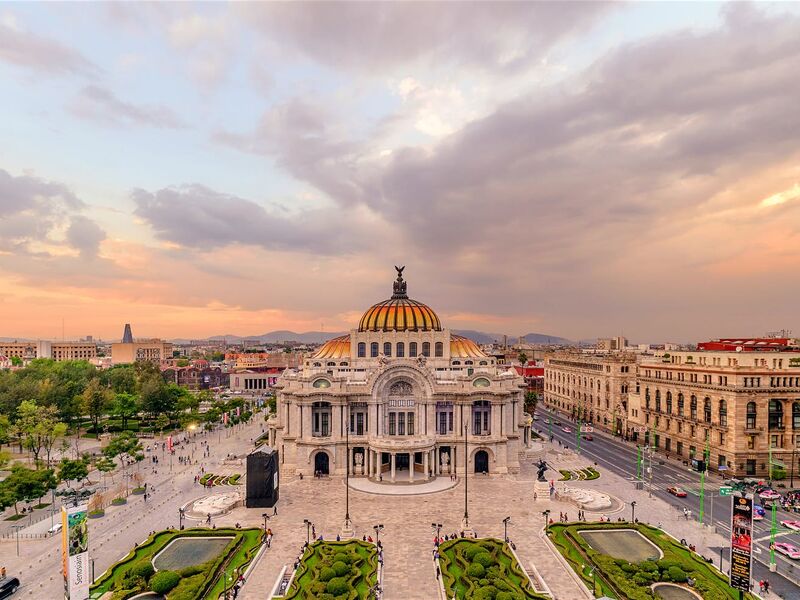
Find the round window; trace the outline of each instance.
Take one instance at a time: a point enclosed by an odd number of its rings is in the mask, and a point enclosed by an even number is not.
[[[318,379],[313,382],[313,387],[316,388],[329,388],[331,385],[330,381],[326,379]]]
[[[490,382],[488,379],[484,378],[478,378],[473,381],[473,386],[476,387],[488,387],[490,386]]]

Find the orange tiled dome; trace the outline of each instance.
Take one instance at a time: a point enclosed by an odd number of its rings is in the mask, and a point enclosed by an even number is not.
[[[407,284],[402,277],[402,272],[405,267],[395,267],[398,273],[397,279],[393,284],[393,294],[391,298],[382,302],[375,304],[366,311],[359,322],[358,331],[441,331],[442,327],[439,318],[431,308],[424,304],[409,298],[406,292]]]
[[[465,337],[459,335],[451,334],[450,348],[451,358],[485,358],[487,356],[474,341]]]
[[[312,357],[316,359],[333,359],[350,358],[350,335],[343,335],[327,341]]]

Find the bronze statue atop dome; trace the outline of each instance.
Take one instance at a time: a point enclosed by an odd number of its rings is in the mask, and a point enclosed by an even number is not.
[[[403,272],[406,266],[400,266],[402,267],[395,266],[397,273],[397,278],[393,284],[393,294],[392,298],[407,298],[407,283],[403,279]]]

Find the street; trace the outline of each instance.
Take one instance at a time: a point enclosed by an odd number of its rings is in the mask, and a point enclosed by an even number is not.
[[[674,460],[668,460],[659,453],[652,462],[652,494],[677,508],[674,518],[683,518],[683,508],[691,511],[691,518],[698,518],[700,511],[699,493],[700,483],[700,474]],[[796,563],[783,555],[775,553],[777,573],[769,572],[771,515],[768,508],[764,520],[754,522],[754,554],[752,578],[756,582],[762,579],[770,580],[772,591],[786,598],[800,598],[800,572]],[[580,453],[598,464],[630,480],[633,487],[637,469],[637,453],[635,444],[623,441],[595,428],[592,441],[581,440]],[[713,514],[713,523],[718,532],[728,535],[730,531],[731,502],[729,497],[719,497],[719,488],[723,479],[718,475],[710,474],[706,481],[705,523],[709,523]],[[561,426],[552,425],[550,430],[555,440],[572,449],[577,447],[576,426],[567,416],[538,407],[536,427],[544,439],[549,435],[548,417],[561,422]],[[800,534],[780,525],[781,520],[797,518],[797,514],[778,509],[776,541],[786,541],[800,546]],[[665,491],[671,486],[679,486],[689,493],[686,498],[679,498]],[[642,479],[647,490],[651,481],[645,472],[649,462],[645,461]],[[722,554],[727,564],[729,548],[715,548]],[[561,428],[567,424],[572,433],[564,433]],[[715,563],[719,564],[720,555],[716,554]]]

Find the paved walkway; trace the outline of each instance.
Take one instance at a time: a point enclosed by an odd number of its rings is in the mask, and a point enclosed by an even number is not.
[[[448,476],[443,476],[424,483],[404,484],[379,483],[363,477],[350,477],[349,484],[352,489],[367,493],[382,495],[421,495],[440,492],[454,487],[458,484],[458,480],[451,480]]]

